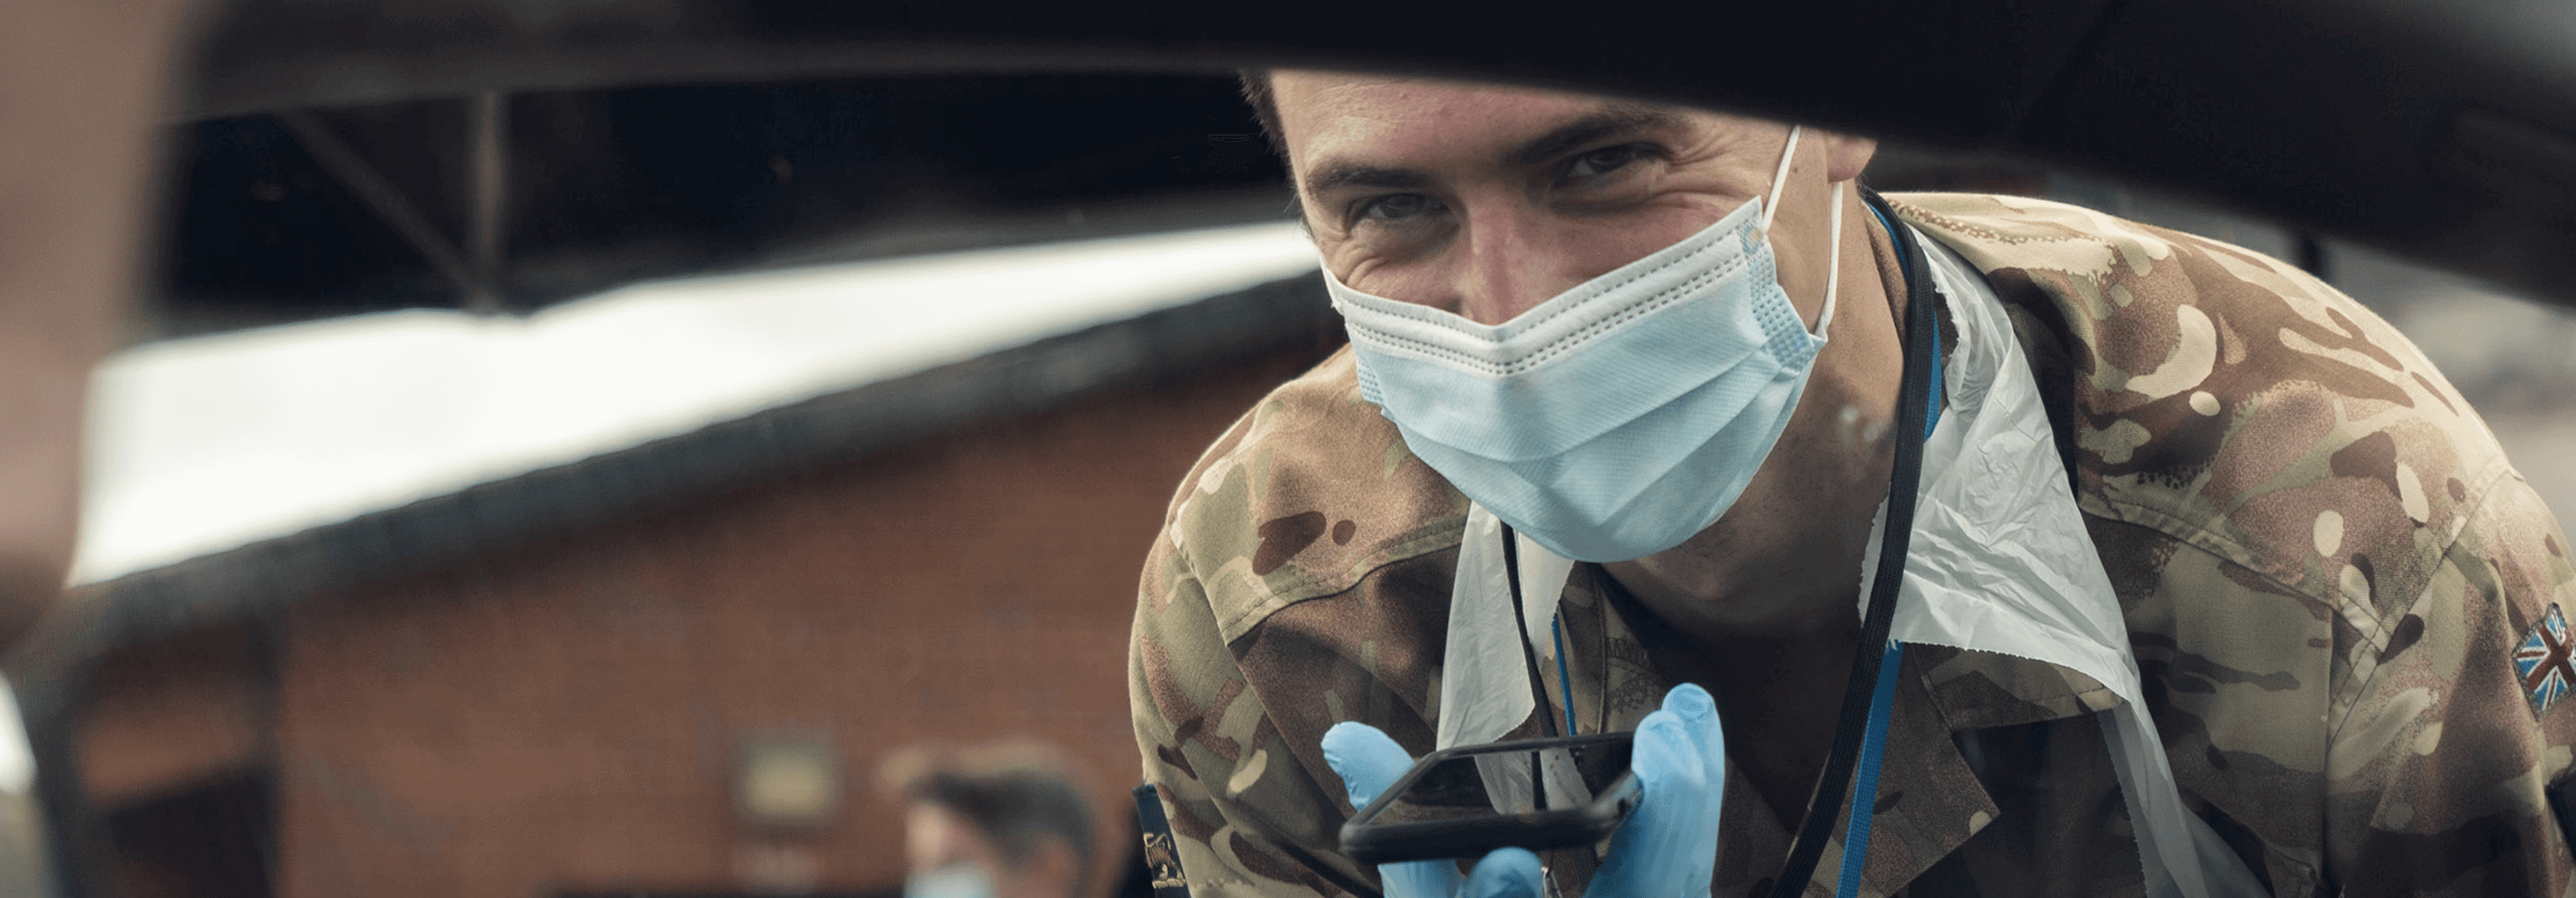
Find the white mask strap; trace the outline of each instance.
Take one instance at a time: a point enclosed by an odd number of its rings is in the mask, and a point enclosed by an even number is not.
[[[1779,201],[1796,147],[1802,126],[1792,125],[1775,175],[1774,182],[1763,206],[1761,227],[1767,232],[1778,209]]]
[[[1820,339],[1826,338],[1834,314],[1840,269],[1839,244],[1842,231],[1843,183],[1835,182],[1829,212],[1829,258],[1828,281],[1823,306],[1813,333]],[[1793,125],[1786,141],[1770,192],[1764,203],[1761,226],[1766,234],[1770,230],[1791,165],[1802,126]]]
[[[1832,236],[1829,240],[1829,271],[1825,299],[1813,332],[1818,339],[1827,339],[1827,333],[1834,316],[1838,294],[1838,283],[1840,266],[1839,241],[1842,233],[1843,197],[1844,182],[1836,182],[1833,189],[1829,219]]]

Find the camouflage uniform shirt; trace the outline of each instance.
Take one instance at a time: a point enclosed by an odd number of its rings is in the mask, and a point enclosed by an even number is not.
[[[2542,791],[2569,771],[2576,726],[2564,611],[2576,592],[2566,539],[2458,393],[2388,324],[2302,271],[2240,248],[2045,201],[1975,195],[1891,195],[1899,217],[1975,265],[2002,299],[2036,371],[2085,520],[2120,600],[2150,706],[2184,797],[2277,896],[2575,894],[2568,851]],[[1197,895],[1375,895],[1376,875],[1337,853],[1337,828],[1353,812],[1318,747],[1324,730],[1343,719],[1373,723],[1417,755],[1431,749],[1450,591],[1466,504],[1361,397],[1347,350],[1268,396],[1215,444],[1182,484],[1143,576],[1130,663],[1133,717],[1147,780],[1161,789],[1182,868]],[[2115,895],[2141,892],[2135,845],[2094,713],[2120,700],[2083,673],[2012,656],[1919,645],[1905,653],[1861,894]],[[1595,565],[1583,564],[1559,598],[1572,688],[1548,680],[1550,715],[1570,708],[1586,729],[1632,729],[1672,684],[1651,655],[1672,639]],[[1727,779],[1714,895],[1765,895],[1787,851],[1789,832],[1739,775]],[[1568,894],[1579,894],[1592,858],[1562,851],[1549,858]],[[1830,896],[1839,865],[1833,844],[1807,893]],[[1885,235],[1872,233],[1883,271],[1892,265]]]

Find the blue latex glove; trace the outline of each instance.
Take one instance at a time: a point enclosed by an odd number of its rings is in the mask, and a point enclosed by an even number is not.
[[[1717,827],[1724,775],[1724,747],[1712,698],[1698,686],[1684,683],[1667,693],[1662,709],[1648,715],[1638,729],[1631,764],[1642,786],[1639,804],[1612,838],[1611,847],[1587,890],[1587,898],[1699,898],[1708,894],[1716,849]],[[1530,850],[1507,848],[1488,853],[1462,880],[1453,862],[1437,860],[1380,865],[1386,898],[1543,898],[1541,862]],[[1342,779],[1353,807],[1364,807],[1410,768],[1414,759],[1381,731],[1364,724],[1343,722],[1328,730],[1321,744],[1327,762]]]

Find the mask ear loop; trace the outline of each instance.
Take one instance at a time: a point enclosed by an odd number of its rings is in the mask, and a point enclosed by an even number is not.
[[[1812,333],[1819,339],[1827,339],[1838,296],[1840,263],[1839,243],[1842,232],[1843,196],[1843,182],[1836,182],[1831,197],[1829,212],[1829,257],[1828,280],[1823,305]],[[1787,139],[1771,188],[1763,206],[1761,227],[1766,235],[1770,232],[1803,126],[1793,125]]]
[[[1828,330],[1833,320],[1839,291],[1839,273],[1841,266],[1839,246],[1842,229],[1844,182],[1836,182],[1832,191],[1828,225],[1833,235],[1829,238],[1829,266],[1826,293],[1813,334],[1820,340],[1828,339]]]
[[[1761,227],[1767,233],[1771,227],[1790,166],[1802,127],[1793,124],[1775,174],[1774,182],[1764,203]]]

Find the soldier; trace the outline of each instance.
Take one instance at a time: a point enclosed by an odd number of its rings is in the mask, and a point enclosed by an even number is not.
[[[1223,435],[1182,483],[1143,576],[1130,668],[1134,718],[1147,779],[1161,791],[1185,876],[1198,894],[1449,896],[1460,880],[1446,865],[1366,870],[1338,853],[1336,829],[1409,758],[1440,745],[1647,726],[1638,767],[1683,771],[1632,818],[1667,829],[1595,850],[1487,859],[1463,888],[1475,895],[1581,891],[1732,895],[2567,894],[2575,869],[2548,796],[2572,766],[2568,604],[2576,584],[2564,536],[2454,388],[2388,324],[2304,271],[2243,249],[2043,200],[1964,194],[1875,195],[1853,189],[1875,146],[1867,139],[1710,112],[1545,91],[1336,72],[1248,74],[1246,92],[1284,154],[1353,345],[1273,393]],[[1699,774],[1721,810],[1710,832],[1672,822]],[[1702,732],[1696,697],[1714,698],[1715,732]],[[1853,764],[1876,782],[1854,795]]]

